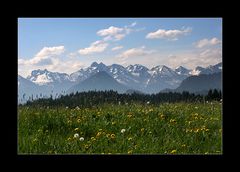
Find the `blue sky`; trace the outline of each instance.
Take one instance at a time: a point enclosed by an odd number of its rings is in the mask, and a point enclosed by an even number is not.
[[[102,62],[108,65],[115,63],[125,66],[132,64],[141,64],[151,68],[157,65],[165,65],[174,68],[180,65],[190,68],[198,66],[208,66],[222,61],[222,18],[18,18],[18,70],[20,75],[27,76],[33,69],[47,69],[51,71],[71,73],[76,71],[84,67],[88,67],[93,61]]]

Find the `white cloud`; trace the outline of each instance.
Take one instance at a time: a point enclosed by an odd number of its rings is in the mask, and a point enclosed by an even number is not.
[[[65,49],[64,46],[58,46],[56,47],[45,47],[38,52],[32,59],[28,60],[19,59],[18,62],[21,66],[21,64],[30,65],[46,65],[50,64],[49,65],[53,63],[52,61],[52,57],[57,56],[63,53],[64,53]]]
[[[201,40],[196,43],[195,44],[196,47],[198,48],[202,48],[207,46],[211,46],[221,44],[221,41],[215,37],[211,39],[206,39],[206,38]]]
[[[129,25],[125,26],[121,28],[121,27],[110,26],[109,28],[100,30],[97,33],[97,35],[104,37],[103,39],[104,41],[108,41],[112,40],[114,41],[118,41],[122,39],[128,34],[129,34],[133,31],[134,31],[133,27],[135,27],[137,23],[135,22],[134,22]]]
[[[209,48],[211,49],[200,50],[196,50],[188,51],[170,56],[169,57],[165,59],[165,63],[170,66],[174,68],[181,65],[189,68],[192,69],[198,66],[206,67],[210,65],[216,64],[222,61],[222,52],[221,48]]]
[[[149,39],[161,39],[174,40],[178,40],[178,37],[181,36],[189,34],[192,30],[191,28],[185,28],[187,29],[177,30],[168,30],[160,29],[154,32],[151,32],[146,35],[146,38]]]
[[[84,48],[79,50],[78,52],[82,55],[86,55],[96,53],[102,52],[108,47],[108,43],[105,42],[101,40],[97,41],[96,41],[91,44],[90,47]]]
[[[76,59],[73,59],[69,58],[63,61],[60,57],[64,51],[65,51],[64,46],[59,46],[57,47],[45,47],[37,53],[34,57],[30,59],[26,59],[20,58],[18,60],[18,73],[23,76],[25,77],[29,75],[30,74],[32,70],[41,69],[47,69],[54,72],[62,72],[69,73],[74,72],[80,69],[83,65],[83,63]]]
[[[124,32],[124,28],[115,27],[113,26],[108,27],[110,28],[99,30],[97,33],[97,35],[105,37],[105,41],[107,38],[107,40],[111,40],[113,39],[118,40],[122,39],[125,35]]]
[[[112,50],[113,51],[119,50],[123,48],[123,46],[115,46],[117,47],[113,47]]]
[[[118,58],[122,59],[120,60],[125,60],[130,57],[135,57],[148,55],[153,53],[155,51],[149,50],[145,50],[145,46],[143,46],[139,48],[135,48],[129,49],[123,52],[119,55],[118,54]]]

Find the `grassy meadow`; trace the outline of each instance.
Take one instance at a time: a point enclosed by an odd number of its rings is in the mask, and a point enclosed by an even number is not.
[[[157,105],[145,104],[144,105],[136,103],[120,105],[106,104],[96,107],[88,108],[48,107],[42,107],[22,106],[18,108],[18,153],[21,154],[222,154],[222,104],[218,102],[204,103],[165,103]]]

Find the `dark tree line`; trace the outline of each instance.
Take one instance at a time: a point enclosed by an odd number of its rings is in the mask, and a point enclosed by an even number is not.
[[[181,93],[174,92],[164,93],[150,94],[140,94],[136,93],[128,94],[119,94],[115,91],[94,91],[82,92],[78,92],[74,94],[65,95],[59,96],[61,97],[54,100],[52,96],[49,98],[41,98],[33,101],[29,101],[25,104],[28,106],[62,106],[66,107],[67,106],[71,108],[74,107],[88,107],[97,106],[105,103],[116,104],[130,104],[136,102],[144,104],[157,104],[165,102],[171,103],[184,101],[185,102],[196,102],[213,101],[211,100],[220,101],[222,98],[222,92],[215,89],[213,90],[209,90],[207,95],[203,95],[191,93],[185,91]]]

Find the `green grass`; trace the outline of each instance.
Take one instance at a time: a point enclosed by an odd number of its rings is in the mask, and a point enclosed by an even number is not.
[[[222,106],[219,102],[207,103],[209,104],[193,103],[178,103],[154,105],[147,105],[143,106],[139,104],[123,105],[114,105],[108,104],[93,108],[76,109],[71,109],[63,107],[59,108],[47,108],[19,107],[18,112],[18,152],[21,154],[107,154],[169,154],[173,153],[178,154],[222,154]],[[74,138],[75,133],[84,138],[84,141],[80,141],[79,138]],[[122,128],[127,131],[121,133]]]

